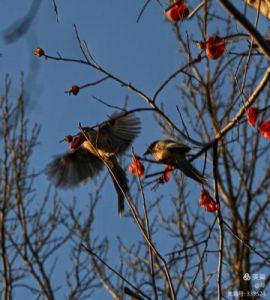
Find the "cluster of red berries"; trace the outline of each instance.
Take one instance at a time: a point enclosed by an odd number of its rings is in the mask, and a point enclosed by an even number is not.
[[[144,176],[145,170],[145,169],[138,156],[134,155],[132,158],[131,166],[130,164],[128,168],[128,169],[131,173],[140,177]]]
[[[138,156],[134,155],[132,158],[131,164],[128,167],[129,172],[140,177],[143,177],[145,173],[145,169]],[[167,165],[161,177],[158,178],[157,182],[158,184],[162,184],[166,183],[170,180],[171,176],[171,171],[173,170],[173,166],[169,165]]]
[[[201,191],[201,196],[199,200],[199,206],[200,204],[203,208],[204,206],[205,211],[210,212],[214,212],[220,209],[220,207],[219,203],[215,202],[213,198],[210,195],[208,191],[209,190],[203,189]]]

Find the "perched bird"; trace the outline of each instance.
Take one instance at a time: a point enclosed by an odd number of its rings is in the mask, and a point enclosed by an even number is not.
[[[144,155],[151,154],[155,159],[155,160],[164,164],[169,165],[181,170],[185,175],[202,184],[207,182],[207,180],[199,171],[194,168],[190,162],[186,159],[185,154],[191,150],[187,145],[171,140],[157,140],[150,145]]]
[[[117,160],[117,155],[123,154],[130,146],[140,132],[140,119],[133,113],[129,113],[114,113],[109,119],[96,129],[84,127],[81,132],[77,134],[75,138],[68,136],[64,138],[70,143],[70,151],[55,158],[46,168],[46,173],[50,181],[52,181],[56,187],[63,188],[70,188],[86,182],[89,179],[94,177],[106,166],[113,181],[118,197],[118,212],[121,216],[124,211],[124,194],[128,195],[129,191],[127,178],[124,170],[122,169]]]

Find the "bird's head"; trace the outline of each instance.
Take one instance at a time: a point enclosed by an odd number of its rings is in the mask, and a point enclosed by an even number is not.
[[[143,155],[153,154],[156,150],[156,147],[159,141],[156,141],[152,143],[147,149]]]

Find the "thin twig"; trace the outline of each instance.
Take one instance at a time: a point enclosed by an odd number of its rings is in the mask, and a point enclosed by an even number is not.
[[[221,211],[220,208],[217,213],[219,232],[219,252],[218,267],[217,271],[218,277],[217,281],[218,281],[217,289],[218,291],[218,300],[222,300],[222,272],[223,260],[224,240],[224,234]],[[213,170],[214,190],[214,198],[220,207],[219,193],[218,190],[218,142],[216,142],[213,146]]]
[[[203,250],[202,255],[199,261],[197,270],[195,275],[192,281],[191,286],[191,291],[194,288],[195,282],[199,274],[201,267],[203,259],[207,249],[209,240],[212,232],[216,223],[217,219],[217,216],[216,216],[210,228],[209,229],[208,235],[205,241],[205,245]]]
[[[145,297],[145,298],[150,300],[151,298],[148,297],[148,296],[135,286],[129,281],[121,274],[109,265],[98,255],[85,245],[83,243],[79,244],[89,253],[97,259],[104,265],[112,272],[118,276],[120,278],[126,283],[143,296]]]
[[[57,7],[56,2],[55,0],[52,0],[53,4],[54,11],[56,16],[56,21],[59,22],[58,11]]]
[[[136,22],[139,23],[140,19],[149,3],[151,2],[151,0],[147,0],[143,6],[143,7],[140,12],[137,18]]]
[[[144,189],[143,190],[141,179],[139,175],[138,165],[136,163],[135,165],[136,169],[136,173],[140,190],[141,194],[143,207],[144,213],[145,223],[146,233],[150,242],[152,242],[152,240],[149,223],[148,212],[145,198]],[[155,299],[158,300],[157,288],[156,283],[155,273],[154,266],[154,261],[155,259],[153,251],[150,246],[149,248],[150,259],[150,263],[151,277],[153,288]],[[132,149],[132,153],[134,160],[135,158],[135,156],[134,149]]]
[[[225,226],[232,235],[246,247],[253,252],[258,256],[264,260],[264,262],[270,265],[270,259],[266,257],[256,250],[257,249],[247,243],[236,233],[233,230],[226,221],[222,220],[224,221],[222,221]]]

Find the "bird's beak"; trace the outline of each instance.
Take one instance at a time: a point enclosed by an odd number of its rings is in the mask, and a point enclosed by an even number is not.
[[[148,150],[147,148],[146,152],[143,153],[143,156],[145,156],[149,154],[150,154],[149,148]]]

